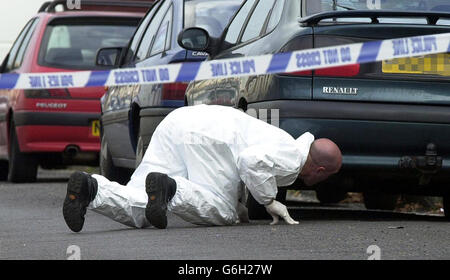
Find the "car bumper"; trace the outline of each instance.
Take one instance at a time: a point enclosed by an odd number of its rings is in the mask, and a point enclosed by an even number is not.
[[[81,152],[89,152],[98,153],[100,150],[99,128],[92,122],[100,120],[100,114],[96,113],[67,113],[45,112],[15,112],[14,117],[20,148],[22,152],[63,152],[69,146],[77,146]]]
[[[450,189],[447,182],[450,178],[450,111],[448,106],[405,105],[370,103],[338,102],[305,100],[279,100],[248,104],[248,109],[266,116],[268,122],[277,125],[296,138],[308,130],[317,138],[328,138],[336,142],[343,152],[343,167],[339,176],[346,174],[350,176],[362,175],[375,177],[392,178],[396,177],[404,179],[412,178],[411,185],[418,182],[417,178],[422,175],[418,169],[408,169],[400,166],[400,160],[406,156],[425,156],[427,145],[433,142],[437,147],[437,155],[443,158],[442,167],[438,168],[432,176],[431,184],[446,184],[446,189]]]

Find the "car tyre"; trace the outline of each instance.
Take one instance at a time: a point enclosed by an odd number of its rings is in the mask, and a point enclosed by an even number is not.
[[[265,206],[258,203],[251,194],[250,192],[248,195],[247,201],[247,205],[249,218],[251,220],[268,220],[272,219],[270,215],[267,212]],[[286,203],[286,199],[287,189],[283,188],[279,188],[278,191],[277,195],[276,200],[282,203]]]
[[[395,209],[399,198],[399,195],[392,194],[388,194],[377,192],[364,192],[363,194],[365,207],[370,210],[386,210],[391,211]]]
[[[100,174],[105,177],[111,181],[116,182],[122,185],[124,185],[130,180],[131,172],[124,168],[116,167],[113,162],[112,159],[105,136],[102,136],[101,141],[100,161],[99,166],[100,164]]]
[[[8,171],[8,181],[15,183],[24,183],[35,182],[37,178],[37,172],[38,166],[37,159],[32,155],[20,152],[20,149],[15,126],[13,121],[10,126],[9,162]]]
[[[0,161],[0,181],[6,181],[8,178],[8,170],[9,168],[8,161],[4,160],[5,161]]]
[[[446,220],[450,221],[450,195],[448,195],[443,197],[444,213]]]
[[[328,204],[338,203],[343,200],[347,197],[347,192],[335,186],[324,185],[317,188],[316,189],[316,193],[317,199],[321,202],[319,203]]]

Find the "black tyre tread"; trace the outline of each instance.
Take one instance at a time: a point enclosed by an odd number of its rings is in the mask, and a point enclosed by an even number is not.
[[[446,220],[450,221],[450,195],[446,195],[448,196],[444,196],[443,199],[444,209],[444,213]]]
[[[102,155],[103,151],[100,152],[100,171],[101,175],[105,177],[111,181],[116,182],[122,185],[126,185],[130,179],[131,173],[132,172],[124,168],[116,167],[113,162],[111,154],[108,148],[107,147],[106,153],[106,157],[105,159]],[[107,140],[103,140],[101,141],[105,141]],[[102,147],[103,149],[103,144]]]
[[[377,192],[364,192],[363,194],[365,207],[370,210],[386,210],[391,211],[395,209],[399,195],[392,194],[388,194]]]
[[[10,129],[10,157],[8,169],[8,181],[15,183],[26,183],[35,182],[37,177],[37,170],[38,166],[36,158],[29,154],[21,153],[19,146],[16,132],[14,122],[12,122]]]
[[[318,188],[316,189],[316,193],[317,199],[321,202],[319,203],[329,204],[338,203],[343,200],[347,197],[347,192],[345,191],[330,187],[326,187],[322,188]]]
[[[0,181],[4,181],[8,180],[9,162],[5,160],[6,161],[0,161]]]

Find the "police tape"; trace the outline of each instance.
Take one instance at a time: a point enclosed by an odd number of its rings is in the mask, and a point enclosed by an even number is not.
[[[359,43],[267,55],[198,62],[183,63],[137,68],[119,69],[104,71],[86,71],[72,72],[16,74],[14,73],[0,74],[0,89],[39,89],[72,88],[131,85],[154,84],[197,81],[219,78],[229,78],[256,75],[283,73],[288,73],[365,63],[389,60],[399,58],[422,56],[440,53],[450,53],[450,33],[432,35],[419,36]]]

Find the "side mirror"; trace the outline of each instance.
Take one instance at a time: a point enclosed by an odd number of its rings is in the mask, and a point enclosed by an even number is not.
[[[113,47],[111,48],[104,48],[100,49],[97,53],[96,60],[96,64],[97,66],[106,67],[116,67],[120,66],[120,64],[121,60],[127,49],[128,48],[122,47]]]
[[[194,27],[185,29],[179,34],[178,39],[178,44],[185,49],[193,51],[199,51],[206,52],[211,55],[214,55],[218,49],[219,43],[219,39],[211,37],[205,29],[197,27]]]

